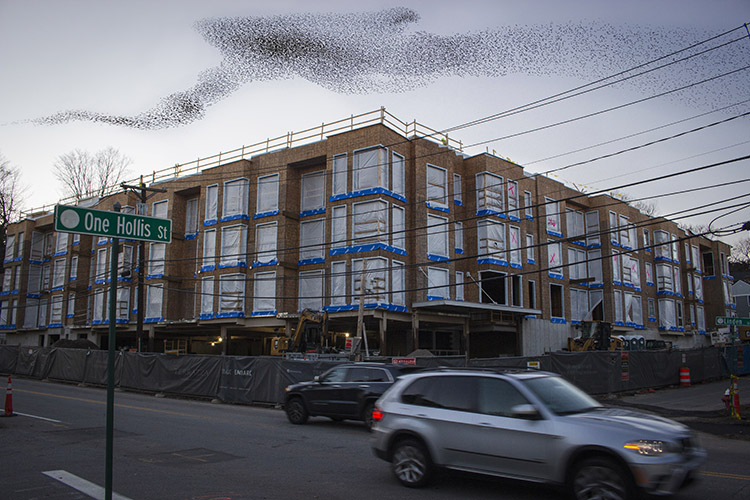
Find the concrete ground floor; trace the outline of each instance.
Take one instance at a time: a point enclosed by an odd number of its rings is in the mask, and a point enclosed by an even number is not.
[[[569,338],[581,335],[580,326],[555,323],[533,317],[533,311],[521,311],[500,307],[472,307],[441,300],[439,304],[418,304],[408,313],[367,308],[361,315],[367,336],[353,343],[360,344],[361,352],[374,356],[406,356],[416,351],[427,351],[436,356],[465,356],[472,358],[511,356],[534,356],[566,350]],[[276,339],[293,336],[297,327],[299,314],[279,314],[278,316],[166,322],[144,324],[140,335],[135,324],[118,324],[116,328],[116,348],[120,350],[189,354],[256,356],[273,354]],[[94,326],[74,326],[5,332],[5,344],[50,347],[60,340],[89,340],[103,349],[109,348],[109,330],[107,324]],[[345,350],[349,344],[346,339],[358,339],[359,311],[335,312],[327,316],[328,346],[334,350]],[[653,330],[632,330],[615,328],[612,335],[640,335],[647,339],[664,340],[671,348],[687,349],[710,346],[712,342],[712,335],[694,335]]]

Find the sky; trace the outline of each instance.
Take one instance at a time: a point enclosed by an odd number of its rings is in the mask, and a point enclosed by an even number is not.
[[[750,1],[639,0],[620,2],[578,0],[508,1],[380,1],[357,3],[348,1],[130,0],[126,2],[95,0],[0,0],[0,153],[22,172],[27,209],[55,203],[63,196],[52,172],[56,158],[77,148],[93,152],[112,146],[132,159],[128,179],[286,134],[384,107],[403,122],[416,121],[435,130],[444,130],[511,110],[627,70],[731,30],[741,28],[689,54],[723,43],[728,45],[634,78],[542,107],[451,131],[450,136],[463,142],[469,155],[489,151],[518,163],[531,173],[560,169],[553,178],[590,192],[745,156],[750,148],[750,103],[750,34],[742,24],[750,22]],[[691,174],[619,190],[631,198],[654,196],[657,212],[664,215],[749,193],[750,161],[745,160]],[[713,228],[750,220],[750,207],[717,219]],[[679,220],[694,226],[707,224],[728,210]],[[664,196],[675,191],[725,182],[735,184],[676,196]],[[712,124],[716,125],[669,140],[659,140]]]

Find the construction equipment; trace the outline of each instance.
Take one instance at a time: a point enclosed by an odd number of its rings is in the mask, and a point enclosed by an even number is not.
[[[576,352],[596,350],[621,350],[623,345],[622,339],[611,334],[611,323],[600,321],[583,321],[581,324],[581,335],[574,338],[568,338],[568,350],[572,352]]]
[[[336,351],[335,347],[332,342],[328,330],[328,314],[324,311],[317,311],[309,309],[305,309],[300,314],[295,332],[292,337],[280,336],[271,338],[269,351],[271,355],[282,355],[286,353],[330,353]]]

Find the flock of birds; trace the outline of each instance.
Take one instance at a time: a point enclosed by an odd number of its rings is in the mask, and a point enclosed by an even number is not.
[[[420,18],[416,12],[407,8],[392,8],[375,12],[340,14],[311,13],[260,17],[242,17],[207,19],[196,22],[195,27],[208,43],[218,48],[224,57],[219,65],[201,72],[194,87],[167,95],[150,109],[128,116],[81,110],[68,110],[28,121],[46,125],[85,121],[149,130],[181,126],[203,118],[208,107],[221,101],[242,86],[254,81],[304,78],[331,91],[341,93],[360,93],[408,92],[447,76],[499,77],[498,91],[502,91],[502,76],[518,73],[543,77],[574,77],[586,83],[616,73],[713,36],[690,29],[668,29],[594,23],[569,23],[532,26],[503,26],[482,31],[444,35],[410,29]],[[750,65],[750,38],[618,84],[631,87],[644,95],[655,94]],[[671,96],[689,105],[703,106],[707,103],[726,103],[746,98],[749,88],[747,75],[740,71],[684,90]],[[705,49],[705,45],[692,50],[693,55]],[[716,46],[729,39],[713,41]],[[670,60],[685,57],[684,52]]]

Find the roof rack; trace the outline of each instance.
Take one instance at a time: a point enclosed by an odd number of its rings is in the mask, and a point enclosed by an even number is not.
[[[475,366],[442,366],[438,367],[425,368],[421,371],[443,371],[447,372],[454,371],[469,371],[478,372],[501,373],[517,373],[540,372],[540,370],[534,368],[514,367],[497,367]]]

